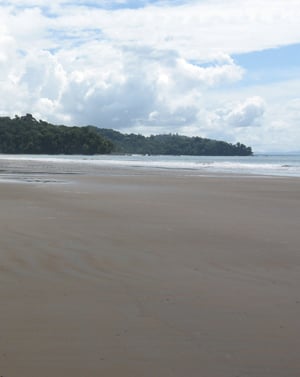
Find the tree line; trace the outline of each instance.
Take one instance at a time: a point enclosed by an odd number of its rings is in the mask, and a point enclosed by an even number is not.
[[[118,153],[160,155],[186,155],[225,156],[248,156],[253,154],[251,147],[247,147],[243,144],[239,143],[233,144],[222,141],[198,137],[190,137],[174,134],[153,135],[146,137],[142,135],[130,134],[123,134],[117,131],[110,129],[98,129],[98,132],[104,137],[111,141],[114,145],[113,152]]]
[[[235,144],[209,139],[198,137],[189,137],[176,134],[152,135],[147,137],[142,135],[132,134],[124,134],[111,129],[98,128],[93,126],[77,127],[69,127],[61,125],[57,126],[41,120],[36,120],[30,113],[23,116],[15,116],[15,118],[4,117],[0,117],[0,153],[19,154],[80,154],[87,155],[116,153],[125,154],[174,155],[200,155],[243,156],[252,155],[251,148],[239,143]]]
[[[113,145],[110,141],[102,137],[97,131],[95,127],[78,127],[56,126],[41,120],[37,121],[31,114],[19,117],[17,116],[13,119],[6,117],[0,117],[0,153],[21,154],[82,154],[86,155],[103,154],[112,153]]]

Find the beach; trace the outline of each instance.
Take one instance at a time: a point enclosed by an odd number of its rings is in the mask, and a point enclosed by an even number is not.
[[[300,178],[188,174],[124,169],[110,168],[110,174],[103,168],[101,174],[61,174],[30,182],[0,182],[1,213],[0,218],[0,376],[7,377],[154,377],[295,377],[300,375],[300,289]]]

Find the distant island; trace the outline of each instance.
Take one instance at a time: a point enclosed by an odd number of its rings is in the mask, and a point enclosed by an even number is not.
[[[88,155],[117,153],[122,154],[176,155],[235,156],[248,156],[253,154],[251,147],[247,147],[242,143],[233,144],[221,141],[198,137],[190,137],[174,134],[153,135],[146,137],[142,135],[132,134],[126,134],[110,129],[102,128],[98,128],[94,126],[76,127],[70,127],[62,125],[54,125],[42,120],[36,120],[30,113],[23,116],[15,116],[15,118],[5,117],[0,117],[0,153],[13,154],[79,154]]]

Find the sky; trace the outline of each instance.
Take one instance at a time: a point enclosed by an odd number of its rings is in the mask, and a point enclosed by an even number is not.
[[[143,134],[175,133],[219,139],[234,143],[241,142],[252,147],[255,152],[279,152],[300,151],[300,0],[123,0],[2,0],[0,6],[0,116],[11,116],[31,113],[36,118],[59,124],[82,126],[89,125]]]

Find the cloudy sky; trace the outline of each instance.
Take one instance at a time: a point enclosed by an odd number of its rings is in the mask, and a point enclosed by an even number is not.
[[[92,124],[97,126],[144,134],[177,133],[221,139],[231,142],[239,141],[252,146],[255,151],[300,151],[300,0],[76,0],[0,0],[0,116],[31,113],[37,118],[59,124],[76,125]]]

